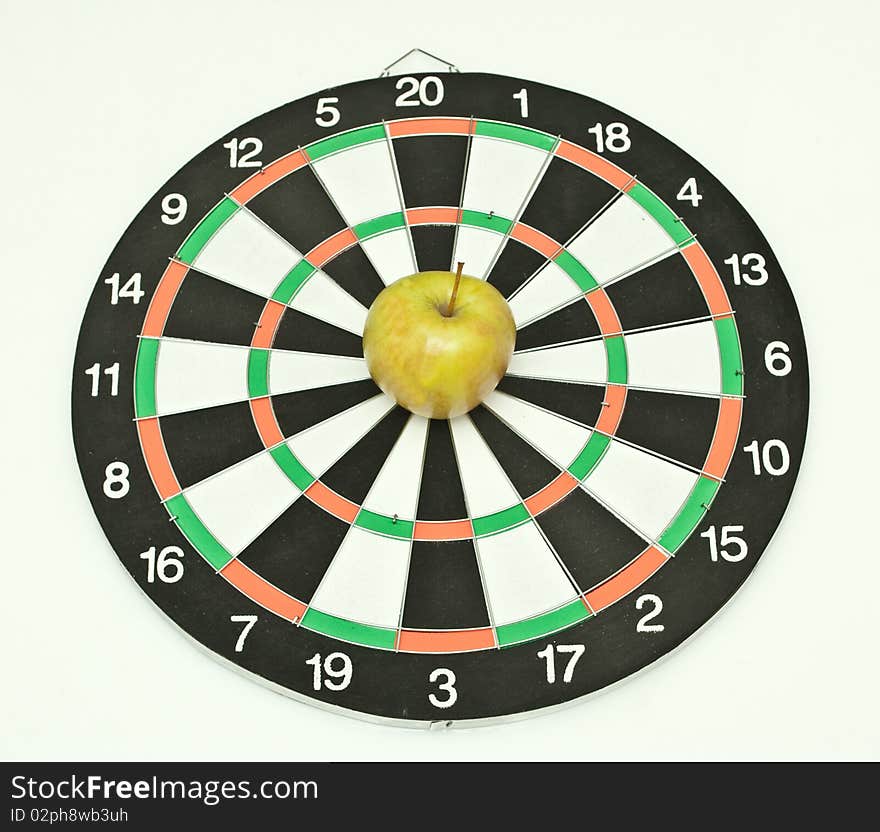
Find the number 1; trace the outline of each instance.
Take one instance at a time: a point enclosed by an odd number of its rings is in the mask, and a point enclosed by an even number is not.
[[[529,113],[528,106],[528,94],[526,88],[522,88],[519,92],[514,94],[512,98],[520,101],[521,118],[528,118]]]

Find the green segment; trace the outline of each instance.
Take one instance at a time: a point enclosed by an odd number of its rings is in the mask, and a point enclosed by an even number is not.
[[[396,638],[396,630],[386,629],[354,622],[321,612],[313,608],[309,608],[302,619],[301,625],[308,629],[347,641],[368,646],[394,650]]]
[[[529,619],[497,627],[496,632],[499,646],[504,646],[515,643],[531,640],[560,630],[590,617],[590,613],[581,600],[578,599],[557,610]]]
[[[520,524],[529,520],[529,514],[524,504],[518,504],[507,509],[485,516],[473,518],[472,523],[475,536],[486,536]]]
[[[253,349],[249,351],[248,364],[248,385],[249,395],[253,398],[265,396],[269,395],[268,386],[268,373],[269,351],[264,349]]]
[[[607,362],[607,380],[609,383],[626,384],[628,375],[627,355],[623,336],[613,336],[604,339]]]
[[[291,451],[287,445],[282,444],[270,449],[270,454],[282,470],[288,477],[301,491],[304,491],[316,480]]]
[[[182,494],[178,494],[166,501],[165,505],[178,525],[194,547],[209,564],[216,570],[220,570],[233,559],[233,555],[226,550],[203,524]]]
[[[355,520],[356,525],[380,534],[408,539],[412,537],[414,526],[412,521],[394,518],[372,512],[362,507]]]
[[[530,145],[548,151],[553,149],[557,141],[555,137],[530,129],[513,125],[477,120],[475,128],[475,134],[493,137]]]
[[[584,447],[568,468],[569,472],[579,480],[584,480],[592,471],[603,455],[611,440],[609,436],[594,431]]]
[[[640,183],[636,183],[627,193],[650,214],[672,238],[678,247],[693,239],[693,235],[681,219],[676,216],[660,198],[649,189]]]
[[[385,139],[385,130],[383,125],[375,125],[353,130],[318,141],[306,148],[308,157],[313,161],[332,153],[363,143]]]
[[[231,199],[227,197],[214,208],[199,224],[191,233],[178,251],[177,259],[187,264],[191,264],[213,235],[239,208],[238,204]]]
[[[717,481],[701,476],[694,487],[685,505],[659,539],[657,543],[671,553],[676,552],[698,525],[706,512],[720,485]]]
[[[290,301],[305,282],[316,270],[314,266],[304,259],[297,264],[286,276],[272,295],[272,299],[284,304],[290,303]]]
[[[730,395],[743,395],[742,357],[739,337],[733,316],[714,320],[720,353],[722,373],[722,393]]]
[[[562,250],[553,258],[555,263],[567,273],[583,292],[588,292],[598,287],[598,284],[589,271],[572,255],[567,250]]]
[[[513,224],[511,220],[491,214],[467,209],[462,211],[462,224],[480,227],[502,234],[508,233]]]
[[[365,221],[353,227],[353,230],[358,239],[363,239],[397,228],[405,226],[405,220],[403,212],[396,212],[373,219]]]
[[[159,340],[150,338],[140,338],[137,352],[135,374],[135,415],[139,418],[156,416],[156,397],[155,393],[156,377],[156,368]]]

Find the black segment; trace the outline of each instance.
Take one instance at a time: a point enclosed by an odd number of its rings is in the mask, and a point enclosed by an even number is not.
[[[370,378],[365,380],[273,396],[272,402],[279,427],[285,437],[291,436],[364,401],[378,394],[380,390]]]
[[[626,525],[580,488],[575,488],[572,492],[550,509],[538,516],[537,521],[555,550],[574,578],[580,589],[584,591],[603,581],[636,557],[648,544]]]
[[[239,555],[239,559],[258,574],[283,591],[306,603],[310,600],[346,534],[349,528],[348,524],[329,514],[302,495],[291,506]]]
[[[709,310],[701,290],[683,255],[673,254],[629,276],[607,286],[605,290],[619,317],[624,331],[654,326],[708,316]]]
[[[442,206],[459,207],[463,184],[468,141],[466,136],[429,136],[398,137],[393,144],[405,206],[412,207]]]
[[[358,357],[363,357],[362,338],[350,332],[288,307],[280,320],[272,346],[277,349],[322,353]]]
[[[429,425],[423,473],[419,497],[417,516],[419,520],[452,520],[467,517],[467,512],[457,462],[448,422],[444,420],[431,420]]]
[[[455,226],[445,226],[423,225],[410,228],[419,271],[429,271],[433,270],[446,271],[450,270],[455,236]]]
[[[488,626],[489,620],[474,545],[471,540],[438,542],[414,541],[412,545],[410,564],[402,624],[405,629],[468,629]]]
[[[518,330],[516,337],[516,349],[520,350],[545,346],[594,337],[601,333],[591,309],[585,300],[579,299],[574,302]]]
[[[601,413],[605,390],[604,386],[579,384],[519,377],[508,375],[498,385],[499,390],[591,427],[595,425]]]
[[[247,205],[249,209],[287,240],[304,255],[317,245],[346,227],[346,223],[333,204],[310,167],[305,167],[286,176],[250,200]]]
[[[369,308],[375,298],[385,287],[372,264],[361,247],[357,245],[346,250],[325,265],[322,269],[329,275],[343,288],[360,302],[365,308]]]
[[[615,196],[617,189],[595,175],[559,157],[553,157],[534,194],[530,200],[521,218],[522,222],[541,231],[563,245]]]
[[[241,345],[245,346],[250,344],[266,302],[264,298],[190,268],[179,288],[165,326],[164,335],[178,338]]]
[[[470,417],[480,433],[521,497],[527,498],[551,482],[561,471],[482,404],[470,412]]]
[[[321,478],[324,483],[333,490],[360,505],[363,501],[411,414],[403,408],[395,406],[383,419],[355,443]]]
[[[547,258],[542,254],[510,237],[504,246],[487,279],[493,285],[506,297],[510,297],[522,284],[547,262]]]
[[[712,442],[719,409],[719,399],[630,389],[627,394],[626,404],[616,436],[620,438],[696,468],[702,468]]]
[[[257,432],[248,402],[239,402],[220,406],[165,416],[161,420],[162,434],[169,458],[182,488],[188,487],[261,451],[264,447]]]

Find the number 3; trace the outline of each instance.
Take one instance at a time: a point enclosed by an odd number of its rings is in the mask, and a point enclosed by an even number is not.
[[[438,668],[431,672],[428,678],[430,683],[437,683],[443,676],[447,680],[438,684],[438,690],[448,694],[446,698],[440,700],[435,693],[429,694],[428,699],[431,705],[437,708],[444,709],[452,707],[457,700],[458,694],[455,687],[456,679],[455,673],[451,670],[444,668]]]

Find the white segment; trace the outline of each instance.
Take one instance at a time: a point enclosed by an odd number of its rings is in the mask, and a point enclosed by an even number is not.
[[[484,279],[489,268],[493,262],[503,239],[500,234],[483,229],[461,225],[458,229],[452,266],[459,262],[464,262],[464,274]]]
[[[323,271],[319,270],[308,279],[289,304],[293,308],[336,326],[347,330],[357,335],[362,335],[367,313],[363,305],[344,290]]]
[[[670,253],[676,249],[674,242],[650,214],[631,198],[625,195],[618,199],[577,237],[566,249],[580,260],[600,284]]]
[[[471,517],[487,515],[510,507],[522,501],[508,480],[500,465],[468,416],[464,415],[449,421],[462,484],[468,509]]]
[[[418,271],[414,263],[409,237],[409,231],[405,229],[400,229],[373,237],[362,242],[361,246],[376,269],[380,277],[386,286],[399,279],[413,274]]]
[[[328,469],[384,416],[395,404],[394,400],[384,394],[380,394],[359,404],[297,434],[286,442],[290,449],[314,476],[318,477]]]
[[[296,391],[312,389],[365,379],[370,375],[364,359],[360,358],[313,353],[271,350],[269,360],[269,395],[277,395]]]
[[[424,459],[426,439],[429,419],[412,414],[383,465],[364,502],[364,507],[372,511],[389,516],[397,515],[405,519],[415,519]]]
[[[313,163],[313,167],[348,224],[353,226],[367,220],[402,210],[389,150],[385,141],[358,145],[335,154],[321,158]]]
[[[236,556],[280,515],[301,493],[281,470],[268,453],[260,453],[199,483],[185,491],[186,499],[207,528],[228,551]]]
[[[628,383],[632,386],[713,394],[721,394],[721,368],[719,350],[715,328],[712,320],[697,323],[627,335],[625,340],[626,344],[629,373]]]
[[[507,624],[551,610],[577,597],[577,592],[534,523],[527,523],[506,532],[478,539],[477,544],[488,597],[495,625]]]
[[[584,294],[564,270],[551,261],[512,297],[509,303],[517,328],[521,327],[530,321]]]
[[[240,209],[226,222],[222,225],[195,259],[192,265],[196,269],[252,292],[268,297],[272,295],[280,282],[303,257],[300,253],[247,211]]]
[[[548,157],[546,151],[526,145],[474,135],[471,145],[463,203],[464,208],[494,213],[499,216],[512,220],[517,219],[528,195]]]
[[[672,520],[687,498],[698,478],[697,474],[613,439],[599,463],[585,482],[586,491],[591,492],[630,522],[634,527],[655,540]]]
[[[512,375],[553,380],[602,384],[607,378],[607,358],[602,340],[594,340],[560,346],[549,347],[524,352],[514,353],[508,368],[508,373]]]
[[[210,407],[248,399],[247,370],[249,348],[245,347],[194,341],[162,339],[158,350],[156,374],[156,403],[158,415],[162,415]]]
[[[310,606],[329,614],[366,624],[396,629],[407,578],[410,544],[408,540],[379,536],[353,525],[342,543],[321,583],[311,601]]]
[[[566,468],[577,456],[589,439],[592,431],[511,395],[495,390],[484,401],[485,405],[536,448],[541,451],[562,468]]]

